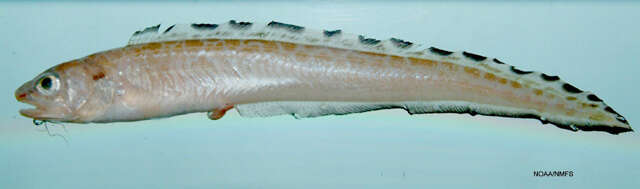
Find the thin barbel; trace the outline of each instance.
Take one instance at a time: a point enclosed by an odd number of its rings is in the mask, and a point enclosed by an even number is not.
[[[45,125],[44,126],[44,127],[48,135],[52,137],[58,137],[62,138],[67,146],[69,145],[68,139],[63,135],[55,133],[51,133],[51,132],[49,129],[49,124],[56,125],[60,125],[67,134],[68,132],[65,125],[61,124],[56,124],[46,120],[40,120],[34,119],[33,122],[35,126]]]

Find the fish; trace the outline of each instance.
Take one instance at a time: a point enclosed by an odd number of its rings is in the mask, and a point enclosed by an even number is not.
[[[15,92],[16,100],[36,107],[20,110],[20,114],[29,118],[51,122],[90,123],[105,123],[154,119],[204,111],[211,120],[221,119],[228,110],[235,108],[242,117],[264,117],[280,115],[290,115],[301,118],[357,113],[386,109],[403,109],[410,114],[449,113],[536,119],[570,131],[602,131],[614,134],[633,131],[628,121],[592,92],[582,90],[562,80],[557,76],[535,71],[522,70],[496,59],[465,51],[450,51],[394,38],[382,40],[335,30],[318,30],[274,21],[266,23],[230,21],[218,24],[200,23],[171,25],[165,28],[157,25],[135,32],[126,46],[103,51],[53,66],[22,85]]]

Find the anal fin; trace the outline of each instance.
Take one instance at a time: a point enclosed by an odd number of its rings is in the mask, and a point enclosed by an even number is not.
[[[308,102],[287,101],[283,102],[264,102],[258,103],[237,105],[236,108],[242,117],[264,117],[282,115],[291,115],[297,118],[301,118],[316,117],[328,115],[340,115],[386,109],[401,108],[406,109],[403,104],[389,103],[350,102]]]
[[[291,115],[297,118],[317,117],[328,115],[341,115],[386,109],[403,109],[410,114],[445,113],[467,113],[471,115],[486,115],[523,118],[538,118],[536,110],[529,110],[487,105],[458,101],[410,101],[388,102],[335,102],[313,101],[279,101],[277,102],[264,102],[248,104],[241,104],[235,106],[241,116],[246,117],[264,117],[282,115]]]

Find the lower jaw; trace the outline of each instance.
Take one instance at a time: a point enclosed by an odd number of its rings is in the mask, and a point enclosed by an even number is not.
[[[19,112],[21,115],[27,117],[36,119],[37,118],[37,114],[41,111],[40,110],[34,109],[21,109]]]
[[[46,114],[43,110],[37,109],[23,109],[19,111],[21,115],[26,117],[38,120],[54,121],[58,121],[61,120],[62,116],[58,116],[54,114]]]

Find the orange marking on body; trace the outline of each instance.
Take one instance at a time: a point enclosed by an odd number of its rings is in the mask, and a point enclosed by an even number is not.
[[[105,74],[102,72],[97,73],[99,74],[93,75],[92,79],[95,81],[96,81],[105,77]]]
[[[581,103],[582,108],[589,108],[590,107],[591,108],[595,108],[599,106],[596,104]]]
[[[178,44],[178,41],[167,41],[162,43],[166,44],[164,45],[167,46],[174,46]]]
[[[238,40],[221,40],[226,48],[227,47],[235,48],[239,46],[240,46],[242,41]],[[245,40],[244,43],[256,42],[258,40]],[[215,42],[219,40],[217,40],[210,40],[207,42]],[[274,47],[275,47],[275,44],[271,45]],[[258,42],[260,42],[259,40]]]
[[[428,66],[432,67],[436,65],[437,63],[431,60],[425,59],[419,59],[411,57],[409,57],[408,60],[413,64],[419,64]]]
[[[156,50],[162,48],[162,43],[147,43],[145,44],[139,48],[142,50]]]
[[[577,98],[572,96],[568,96],[570,97],[566,97],[567,100],[572,101],[577,100]]]
[[[283,50],[288,52],[295,51],[295,50],[298,45],[291,43],[278,43],[282,49]],[[308,46],[306,45],[301,45],[304,46]],[[275,42],[271,42],[269,43],[273,43]]]
[[[178,43],[177,43],[174,48],[179,49],[183,49],[184,47],[184,43],[182,42]]]
[[[476,77],[480,77],[479,71],[480,72],[478,69],[469,67],[464,67],[464,70],[465,72],[470,74]]]
[[[499,81],[501,84],[507,84],[507,79],[503,78],[500,78]]]
[[[442,62],[441,64],[445,67],[446,67],[451,71],[456,71],[456,67],[453,63],[447,62]]]
[[[595,113],[589,116],[589,118],[590,120],[599,121],[605,120],[607,117],[607,116],[603,114],[598,112],[599,113]]]
[[[534,92],[535,95],[537,96],[541,96],[543,93],[543,91],[539,89],[535,89]]]
[[[522,86],[519,82],[515,81],[511,81],[511,86],[514,88],[521,88]]]
[[[485,79],[492,81],[496,79],[496,75],[491,73],[486,73],[484,76]]]
[[[202,47],[204,44],[204,42],[200,40],[186,40],[185,42],[185,46],[188,47]],[[238,41],[236,40],[231,40],[234,41]]]
[[[551,99],[555,98],[555,95],[552,94],[548,94],[547,97]]]

